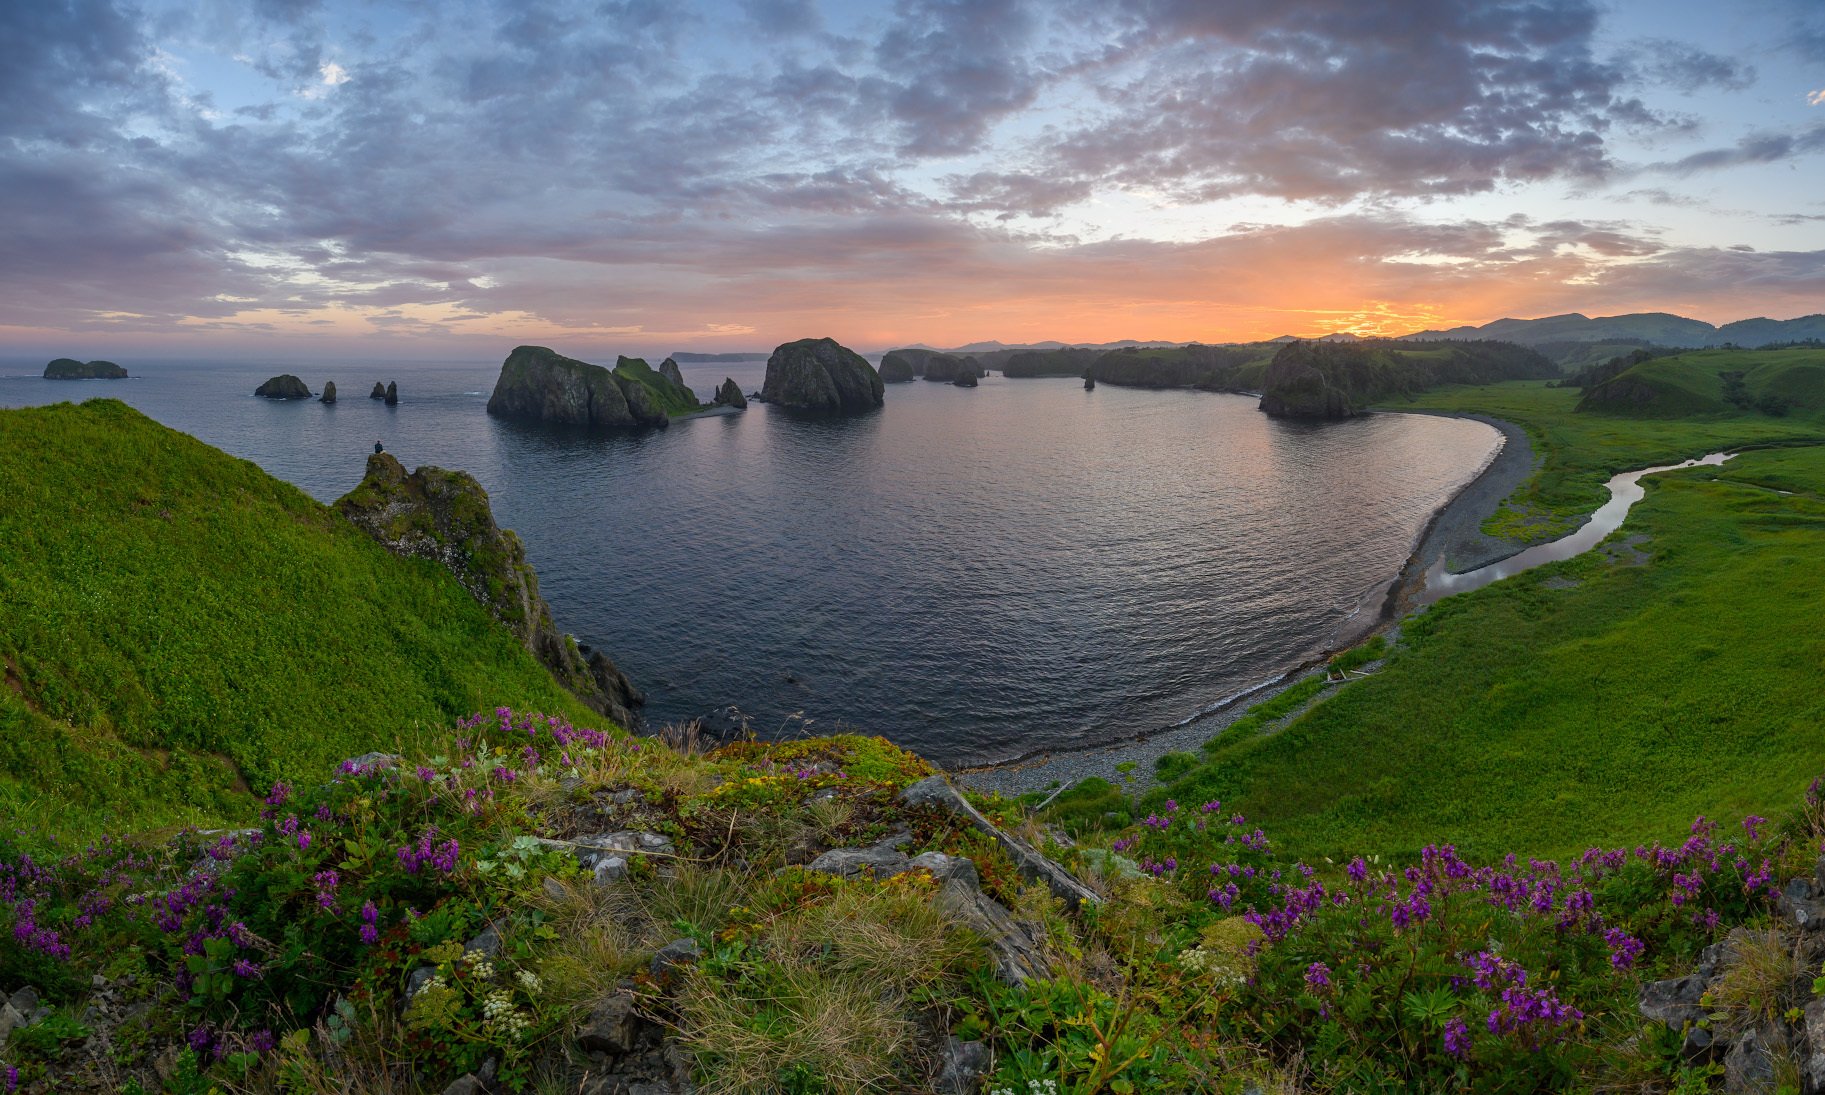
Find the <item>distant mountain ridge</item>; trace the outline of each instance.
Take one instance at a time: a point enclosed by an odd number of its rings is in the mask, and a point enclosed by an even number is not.
[[[1400,336],[1404,340],[1501,340],[1530,345],[1553,342],[1596,342],[1616,340],[1637,340],[1656,345],[1704,349],[1728,344],[1754,348],[1771,343],[1825,339],[1825,313],[1780,320],[1757,317],[1716,326],[1703,321],[1666,313],[1655,312],[1591,318],[1577,312],[1534,319],[1503,318],[1480,326],[1462,326],[1444,330],[1431,330]]]

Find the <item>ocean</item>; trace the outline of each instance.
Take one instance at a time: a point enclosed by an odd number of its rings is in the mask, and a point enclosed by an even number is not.
[[[560,627],[610,654],[648,696],[648,723],[680,722],[735,703],[767,737],[847,731],[884,735],[949,767],[994,761],[1042,749],[1094,744],[1179,723],[1325,649],[1373,614],[1429,516],[1478,471],[1497,446],[1496,431],[1473,421],[1385,413],[1330,424],[1272,420],[1240,395],[1099,387],[1087,393],[1078,380],[985,378],[975,390],[922,381],[889,386],[882,411],[843,419],[804,419],[758,403],[739,415],[680,422],[663,431],[613,437],[496,421],[484,412],[498,362],[214,363],[119,360],[135,375],[126,381],[43,381],[43,361],[0,361],[0,407],[112,396],[331,502],[357,484],[376,439],[410,468],[426,463],[469,471],[487,488],[499,523],[519,533]],[[277,372],[295,372],[315,391],[334,379],[338,404],[259,400],[252,390]],[[706,399],[725,376],[758,390],[765,361],[683,365],[684,378]],[[375,380],[399,383],[398,407],[366,397]]]

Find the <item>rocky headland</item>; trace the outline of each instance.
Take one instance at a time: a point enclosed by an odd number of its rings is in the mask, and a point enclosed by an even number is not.
[[[766,401],[797,410],[824,412],[854,413],[881,407],[884,401],[883,381],[876,370],[860,355],[829,338],[799,340],[778,346],[768,360],[762,394]]]
[[[57,358],[48,363],[43,373],[43,378],[63,380],[96,379],[124,379],[129,375],[125,368],[113,362],[102,360],[83,362],[68,358]]]
[[[627,728],[637,727],[643,696],[605,654],[581,646],[557,629],[517,534],[496,524],[485,489],[467,473],[426,466],[408,474],[393,454],[379,453],[369,456],[363,482],[336,503],[336,509],[396,556],[429,559],[443,566],[573,693],[595,710]]]

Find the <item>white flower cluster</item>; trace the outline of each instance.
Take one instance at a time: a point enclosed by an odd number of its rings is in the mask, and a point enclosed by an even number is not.
[[[413,995],[417,997],[434,988],[443,988],[447,987],[448,982],[442,973],[436,973],[420,985]]]
[[[471,950],[464,954],[463,961],[474,976],[484,981],[492,980],[495,975],[495,970],[494,966],[485,953],[479,950]]]
[[[1000,1087],[992,1089],[988,1095],[1057,1095],[1058,1091],[1057,1081],[1051,1079],[1027,1080],[1024,1089],[1019,1091],[1011,1087]]]
[[[482,1007],[484,1022],[510,1037],[517,1038],[522,1037],[530,1026],[530,1022],[525,1015],[514,1008],[511,991],[504,989],[498,989],[485,996]]]
[[[517,974],[518,982],[530,993],[537,993],[542,986],[540,978],[533,972],[529,970],[520,970]]]
[[[1197,947],[1180,952],[1176,960],[1186,970],[1194,974],[1211,974],[1218,985],[1241,984],[1245,979],[1242,971],[1236,969],[1231,958],[1225,954],[1202,947]]]

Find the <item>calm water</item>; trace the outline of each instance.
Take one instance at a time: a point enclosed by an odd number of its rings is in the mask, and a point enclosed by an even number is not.
[[[1244,396],[1099,388],[1085,393],[1077,380],[987,378],[973,391],[924,382],[890,386],[883,412],[842,420],[803,420],[757,404],[740,416],[689,421],[647,436],[595,437],[495,422],[483,412],[499,363],[248,366],[126,361],[138,379],[112,382],[44,382],[41,361],[0,363],[0,406],[111,395],[330,501],[355,486],[376,438],[405,463],[465,468],[489,489],[499,521],[520,533],[561,627],[608,651],[649,695],[648,719],[661,724],[737,702],[763,732],[852,727],[889,736],[949,765],[1004,758],[1038,748],[1094,742],[1178,722],[1324,648],[1357,612],[1372,613],[1431,512],[1484,464],[1499,436],[1482,423],[1393,414],[1322,425],[1272,421]],[[250,392],[279,370],[338,383],[340,404],[267,402]],[[684,366],[686,379],[704,396],[727,374],[751,391],[760,386],[764,362]],[[402,404],[391,409],[365,396],[375,380],[398,380]]]

